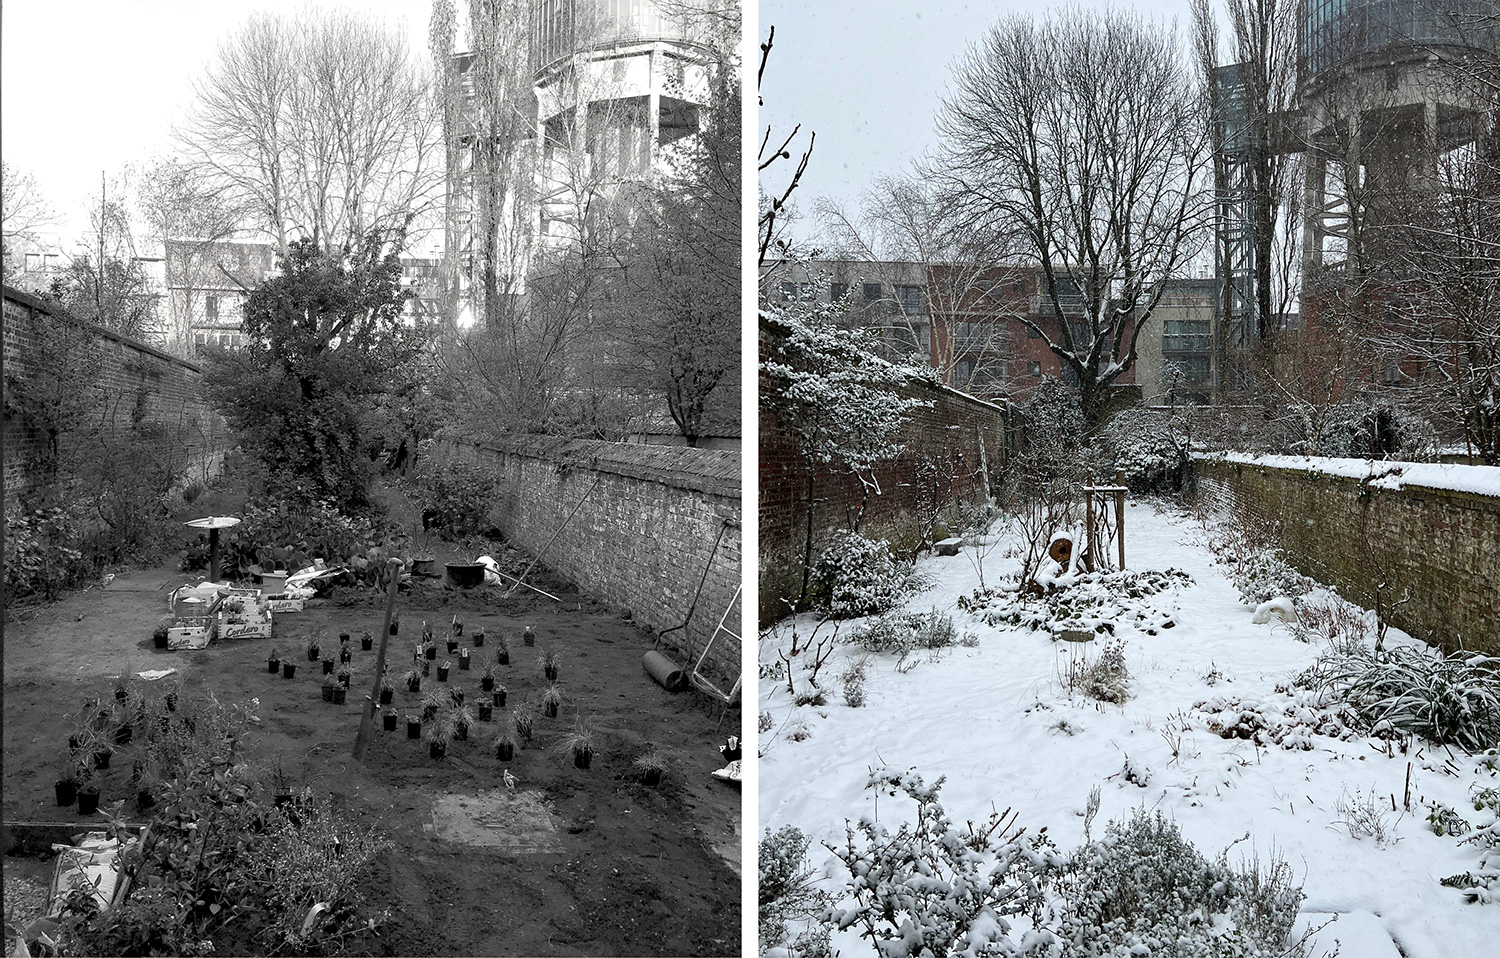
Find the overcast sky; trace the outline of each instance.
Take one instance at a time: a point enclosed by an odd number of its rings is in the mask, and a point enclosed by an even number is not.
[[[7,0],[0,9],[0,144],[5,162],[19,173],[30,173],[57,214],[56,232],[64,238],[65,249],[88,227],[87,208],[91,196],[98,194],[101,173],[117,176],[126,166],[172,150],[170,131],[192,99],[192,89],[221,40],[257,12],[295,12],[311,8],[351,7],[404,31],[414,51],[425,58],[431,0],[362,0],[348,4],[307,0],[245,0],[226,4],[201,0],[77,0],[61,4],[40,0]]]
[[[817,131],[816,146],[795,200],[805,215],[816,198],[826,196],[857,212],[859,198],[876,176],[898,174],[934,145],[933,120],[954,63],[999,17],[1016,12],[1041,13],[1061,5],[1047,0],[911,0],[899,4],[886,0],[764,0],[758,5],[761,40],[773,24],[777,32],[762,88],[761,131],[769,122],[784,137],[799,122],[803,128],[798,142],[805,148],[808,130]],[[1191,25],[1186,0],[1142,0],[1125,6],[1162,21],[1176,20],[1180,37]],[[792,232],[804,240],[812,224],[806,215]],[[1078,6],[1105,6],[1104,0],[1075,0]],[[785,184],[784,168],[768,182]]]

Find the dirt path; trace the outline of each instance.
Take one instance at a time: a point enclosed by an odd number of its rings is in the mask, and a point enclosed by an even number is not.
[[[500,589],[453,590],[423,579],[399,600],[403,629],[388,658],[394,675],[405,669],[424,615],[441,641],[455,612],[467,622],[465,648],[476,629],[510,637],[513,663],[501,670],[511,703],[537,700],[545,683],[535,658],[542,647],[560,649],[565,706],[558,719],[538,718],[538,740],[505,766],[495,759],[488,733],[452,745],[447,760],[431,760],[423,743],[379,728],[363,766],[350,757],[376,653],[354,651],[354,689],[343,707],[321,702],[321,669],[304,659],[292,681],[268,674],[264,662],[271,645],[288,657],[316,627],[336,635],[380,629],[381,598],[364,590],[344,590],[277,618],[273,639],[222,641],[198,652],[157,652],[149,636],[173,586],[189,578],[166,567],[133,572],[48,606],[16,611],[4,626],[4,821],[77,821],[77,808],[56,808],[51,788],[73,714],[87,698],[107,695],[120,672],[176,667],[185,676],[184,695],[260,701],[261,730],[249,747],[251,760],[284,767],[317,789],[332,792],[350,819],[378,824],[395,842],[364,886],[372,908],[391,908],[392,920],[373,947],[377,953],[415,955],[720,955],[740,952],[739,791],[709,777],[718,762],[718,710],[687,693],[672,695],[651,681],[639,664],[652,639],[628,622],[557,580],[538,580],[561,604],[525,591],[504,599]],[[530,853],[444,841],[434,825],[434,807],[443,795],[470,806],[498,790],[506,766],[556,825],[552,850]],[[580,712],[592,722],[602,744],[590,770],[577,770],[551,748]],[[629,771],[648,740],[660,745],[670,768],[660,788],[645,788]],[[132,759],[128,745],[104,775],[105,802],[124,797]],[[479,665],[491,650],[475,649],[476,671],[450,673],[474,702],[479,696]],[[539,648],[522,648],[520,633],[526,624],[535,628]],[[420,708],[403,687],[395,704],[403,712]],[[739,715],[730,713],[722,727],[736,729]],[[485,819],[504,832],[507,822]]]

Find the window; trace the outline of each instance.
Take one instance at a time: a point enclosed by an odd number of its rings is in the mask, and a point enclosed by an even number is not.
[[[847,296],[849,289],[849,284],[843,283],[832,283],[830,286],[830,300],[833,302],[838,302],[842,300]]]
[[[1039,378],[1041,375],[1041,365],[1040,361],[1030,361],[1028,362],[1027,371],[1029,377]]]
[[[875,302],[881,300],[883,292],[881,283],[864,283],[862,286],[862,293],[863,297],[866,302]]]
[[[55,253],[49,253],[44,255],[44,264],[46,269],[51,270],[59,269],[62,267],[61,260],[61,254]]]
[[[894,287],[894,292],[903,313],[910,315],[917,315],[925,312],[924,293],[924,287],[920,286],[901,285]]]
[[[42,255],[38,253],[27,253],[25,256],[25,263],[24,270],[27,272],[39,272],[42,268]]]
[[[958,386],[964,386],[969,384],[974,378],[974,369],[975,365],[973,360],[960,360],[956,365],[956,378]]]
[[[209,322],[217,322],[219,318],[219,296],[212,294],[208,294],[205,298],[205,306],[206,316]]]

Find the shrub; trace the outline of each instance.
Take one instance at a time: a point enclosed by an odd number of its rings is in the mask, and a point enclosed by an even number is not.
[[[62,590],[82,581],[98,570],[96,564],[84,555],[76,517],[68,510],[54,506],[27,511],[6,511],[4,551],[6,603],[27,595],[39,595],[48,600],[56,598]]]
[[[321,557],[331,564],[342,563],[354,556],[362,556],[384,539],[373,517],[346,515],[330,500],[282,499],[248,503],[241,514],[241,524],[221,533],[221,567],[223,576],[237,576],[248,566],[281,567],[294,571]],[[208,565],[207,535],[200,535],[199,541],[184,554],[183,567],[186,571]]]
[[[842,532],[816,561],[813,575],[825,607],[833,618],[845,618],[881,614],[895,607],[916,585],[910,570],[893,560],[886,541],[872,541],[852,532]]]
[[[1106,450],[1130,487],[1137,492],[1181,492],[1188,483],[1192,472],[1186,435],[1178,429],[1182,424],[1161,413],[1138,406],[1120,412],[1107,423],[1104,432]]]
[[[495,480],[487,474],[466,462],[458,461],[436,464],[430,460],[417,479],[418,498],[423,512],[425,527],[455,538],[486,532],[490,528],[489,511],[494,496]]]
[[[1245,604],[1257,605],[1276,597],[1298,598],[1309,591],[1311,583],[1286,562],[1283,551],[1273,548],[1263,548],[1252,553],[1240,562],[1233,577],[1233,583]]]
[[[1081,691],[1088,696],[1104,702],[1123,704],[1128,696],[1129,674],[1124,655],[1125,642],[1121,639],[1105,643],[1098,658],[1084,669],[1081,684]]]
[[[918,650],[932,650],[945,648],[961,643],[952,617],[933,608],[929,613],[906,613],[882,617],[853,633],[848,641],[872,653],[892,653],[904,656]]]
[[[839,676],[845,703],[852,708],[861,708],[865,702],[866,696],[865,686],[869,661],[864,656],[851,662]]]
[[[1230,869],[1223,855],[1215,863],[1205,859],[1162,814],[1136,809],[1128,822],[1109,822],[1104,839],[1084,845],[1071,856],[1061,888],[1069,904],[1059,934],[1081,953],[1097,955],[1149,953],[1153,956],[1202,956],[1280,955],[1303,897],[1301,889],[1292,885],[1289,867],[1278,859],[1263,876],[1255,866],[1247,870]]]
[[[818,918],[828,903],[828,895],[814,887],[813,874],[806,857],[811,840],[794,826],[784,826],[773,833],[768,829],[759,845],[758,920],[761,952],[787,942],[789,923],[808,922]],[[792,944],[801,954],[809,956],[827,954],[828,930],[821,926],[801,932]]]

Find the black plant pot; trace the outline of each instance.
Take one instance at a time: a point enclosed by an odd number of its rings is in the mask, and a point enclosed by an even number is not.
[[[139,812],[145,812],[157,803],[151,791],[147,789],[138,789],[136,797],[136,807]]]
[[[544,668],[544,676],[550,681],[556,681],[558,677],[558,669],[555,667]]]
[[[478,707],[478,719],[482,722],[489,722],[493,720],[493,706],[489,704],[480,704]]]
[[[421,735],[421,722],[407,721],[406,726],[408,739],[418,739]]]
[[[339,639],[341,646],[347,646],[351,639],[351,633],[339,633]]]
[[[308,649],[307,654],[308,661],[315,662],[319,660],[321,651],[318,646],[313,646]]]
[[[394,692],[392,688],[384,687],[380,690],[378,703],[383,706],[392,704]]]
[[[127,723],[118,727],[115,734],[115,743],[118,745],[125,745],[130,743],[133,739],[133,727]]]
[[[339,678],[340,685],[345,689],[349,688],[352,676],[348,675],[341,675]]]
[[[589,769],[591,763],[593,751],[574,751],[573,758],[575,768],[582,769]]]
[[[393,714],[383,715],[383,726],[385,731],[395,731],[397,724],[397,717]]]
[[[57,807],[65,807],[70,806],[77,800],[77,792],[76,783],[72,780],[64,780],[55,782],[55,795]]]
[[[662,776],[661,770],[657,769],[651,769],[644,772],[642,780],[644,785],[651,787],[655,787],[659,786]]]
[[[452,656],[458,652],[459,642],[455,639],[449,639],[447,642],[447,653]]]
[[[79,792],[77,796],[79,813],[85,815],[96,814],[100,800],[100,794],[97,790],[90,792]]]
[[[496,744],[496,758],[501,761],[512,761],[514,753],[514,747],[512,743],[506,742]]]
[[[371,651],[373,648],[373,637],[369,636],[362,636],[361,641],[361,651]]]
[[[123,687],[117,687],[114,691],[116,700],[123,703],[127,697],[127,690]]]
[[[434,646],[429,646],[425,648],[425,658],[430,661],[434,661],[436,657],[437,651],[435,644]]]
[[[470,670],[471,666],[471,658],[468,656],[461,656],[459,660],[459,666],[460,670]]]
[[[499,689],[492,692],[494,707],[503,709],[506,704],[507,691],[503,689]]]
[[[463,706],[466,696],[465,690],[459,687],[455,687],[450,690],[450,699],[455,706]]]
[[[94,764],[96,769],[104,769],[110,767],[112,752],[104,751],[94,753]]]
[[[322,701],[329,703],[333,702],[333,698],[334,686],[324,685],[321,688]]]
[[[334,673],[335,663],[332,658],[326,658],[322,660],[322,674],[326,675]]]
[[[274,794],[274,803],[277,808],[280,808],[292,805],[294,802],[294,797],[292,793],[288,792]]]
[[[334,704],[342,705],[345,704],[347,691],[345,687],[341,686],[336,686],[333,690],[333,700]]]
[[[271,674],[275,674],[281,670],[281,663],[279,659],[272,658],[267,660],[267,671]]]
[[[549,718],[554,718],[558,717],[559,707],[557,703],[544,703],[543,708],[543,714]]]
[[[523,633],[523,644],[527,647],[533,647],[535,644],[535,636],[531,633]]]
[[[346,664],[352,662],[352,652],[349,648],[345,647],[340,650],[339,660],[340,664]]]
[[[450,668],[440,666],[438,669],[438,680],[441,682],[447,682]]]
[[[395,636],[398,634],[399,626],[399,621],[391,621],[389,628],[389,636]]]
[[[498,665],[510,665],[510,657],[508,651],[498,652],[496,660]]]
[[[481,679],[481,690],[487,692],[493,692],[495,681],[493,677],[486,676]]]
[[[425,660],[422,663],[422,677],[429,677],[431,673],[431,663]]]
[[[409,693],[415,694],[420,692],[421,682],[420,678],[415,678],[408,680],[407,685]]]
[[[485,633],[482,629],[473,633],[472,638],[473,646],[477,648],[484,646]]]
[[[441,759],[445,757],[446,753],[446,743],[438,742],[429,742],[429,753],[431,758],[436,759]]]
[[[454,730],[456,738],[461,741],[468,741],[468,726],[464,725],[457,725]]]
[[[429,705],[430,706],[424,706],[422,713],[422,718],[423,722],[432,720],[436,716],[437,708],[438,707]]]
[[[161,650],[168,649],[168,635],[164,634],[153,634],[153,640],[154,648]]]
[[[295,676],[297,665],[291,662],[282,663],[282,674],[285,679],[291,679]]]

